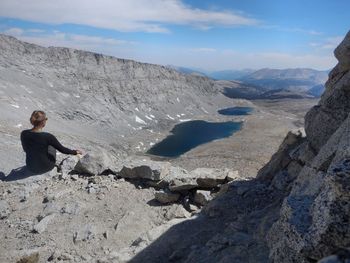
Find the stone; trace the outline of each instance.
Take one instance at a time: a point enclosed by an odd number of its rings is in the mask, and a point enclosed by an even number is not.
[[[126,164],[124,164],[123,168],[119,171],[118,175],[124,178],[133,179],[146,179],[154,181],[159,181],[161,180],[169,174],[171,166],[169,162],[159,162],[148,160],[133,160]]]
[[[0,200],[0,219],[4,219],[8,217],[10,213],[10,208],[8,202],[4,200]]]
[[[109,170],[114,171],[115,169],[115,161],[104,151],[100,151],[98,152],[90,153],[86,154],[79,160],[74,168],[74,172],[75,171],[82,174],[94,175],[98,175],[103,173],[104,171]]]
[[[202,206],[206,205],[208,203],[212,200],[212,197],[210,191],[198,190],[197,190],[194,196],[194,201],[198,204]]]
[[[71,155],[64,159],[63,159],[59,165],[59,167],[60,171],[64,174],[68,174],[72,171],[73,171],[79,160],[79,157],[76,155]]]
[[[64,214],[77,215],[81,210],[83,206],[81,203],[77,202],[69,202],[71,203],[67,203],[61,208],[60,213]]]
[[[230,169],[224,169],[204,168],[195,168],[197,169],[190,171],[191,177],[195,178],[197,183],[199,187],[206,188],[212,188],[224,182],[228,174],[229,170]]]
[[[95,237],[95,229],[92,225],[88,224],[80,227],[73,235],[73,241],[76,245],[78,243],[83,242],[94,239]]]
[[[33,230],[37,233],[41,234],[42,233],[47,229],[48,225],[52,219],[57,215],[55,214],[52,214],[48,215],[42,219],[41,219],[39,223],[36,224],[33,228]]]
[[[179,200],[180,196],[180,194],[176,193],[169,192],[163,191],[156,191],[155,194],[155,199],[160,202],[160,203],[165,204],[173,203]]]
[[[192,215],[181,205],[174,204],[176,205],[172,205],[169,209],[168,208],[165,214],[165,218],[168,220],[171,220],[175,218],[188,218]]]
[[[228,172],[227,177],[227,181],[233,181],[241,179],[239,175],[239,171],[237,170],[231,170],[229,171]]]
[[[39,263],[39,253],[37,252],[33,252],[35,253],[32,253],[28,255],[23,256],[17,261],[15,262],[18,263]]]
[[[73,181],[77,181],[79,179],[79,175],[78,174],[75,174],[71,175],[71,178]]]
[[[305,141],[305,137],[302,137],[302,132],[300,131],[295,132],[289,131],[282,143],[279,147],[278,151],[272,156],[270,160],[263,168],[259,170],[257,178],[261,179],[265,181],[271,181],[276,174],[287,167],[291,161],[290,152],[292,152],[294,149]]]
[[[195,178],[189,177],[187,178],[177,178],[170,181],[169,185],[169,189],[174,192],[178,192],[187,191],[198,187],[198,185]]]

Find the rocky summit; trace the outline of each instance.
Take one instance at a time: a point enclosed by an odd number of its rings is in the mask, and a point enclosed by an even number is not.
[[[350,227],[349,222],[350,204],[350,119],[349,115],[350,65],[350,31],[334,52],[339,64],[330,72],[325,91],[318,104],[305,115],[305,130],[289,131],[269,162],[250,178],[239,169],[199,167],[186,169],[171,161],[154,160],[130,153],[127,147],[131,141],[122,139],[113,145],[116,133],[120,137],[143,131],[149,126],[153,129],[175,118],[170,111],[179,110],[179,116],[209,114],[217,101],[229,104],[210,79],[198,76],[186,76],[161,66],[142,64],[64,48],[43,48],[19,41],[11,37],[1,36],[1,92],[2,127],[8,129],[0,139],[5,144],[5,150],[1,149],[1,162],[4,166],[0,183],[0,233],[2,240],[0,251],[0,262],[94,262],[99,263],[116,262],[149,263],[182,262],[186,263],[267,262],[338,263],[350,261]],[[59,156],[59,166],[47,174],[30,176],[24,167],[14,169],[8,174],[5,169],[18,163],[22,156],[10,156],[6,150],[20,147],[10,132],[12,126],[26,118],[26,107],[33,105],[40,108],[43,98],[51,107],[53,116],[57,117],[56,131],[71,141],[79,139],[92,149],[80,158]],[[156,95],[164,104],[154,106]],[[114,79],[111,70],[120,74],[118,79]],[[175,83],[170,90],[166,88],[170,81]],[[101,137],[96,139],[96,132],[102,129]],[[145,91],[136,90],[140,82]],[[76,90],[68,89],[68,85],[76,86]],[[113,130],[119,123],[122,128]]]

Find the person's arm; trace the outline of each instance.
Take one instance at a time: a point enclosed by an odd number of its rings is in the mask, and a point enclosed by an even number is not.
[[[20,135],[20,138],[23,150],[24,150],[25,153],[26,151],[26,144],[24,138],[24,131],[22,131]]]
[[[67,148],[60,144],[60,143],[54,135],[50,134],[49,135],[49,145],[53,146],[56,149],[60,152],[66,154],[68,154],[75,155],[79,153],[75,150],[72,150],[68,148]]]

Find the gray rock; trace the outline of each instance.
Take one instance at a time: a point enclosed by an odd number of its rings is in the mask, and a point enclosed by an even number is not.
[[[168,220],[171,220],[175,218],[188,218],[192,215],[181,205],[179,205],[175,204],[168,208],[165,214],[165,218]]]
[[[112,159],[109,154],[108,154],[104,151],[99,151],[101,152],[89,153],[84,155],[78,162],[74,168],[75,172],[91,175],[97,175],[102,173],[107,170],[114,170],[116,165]]]
[[[75,174],[71,175],[71,178],[73,181],[77,181],[79,179],[79,175],[78,174]]]
[[[8,203],[4,200],[0,200],[0,219],[4,219],[8,217],[10,213],[10,208]]]
[[[288,166],[292,159],[291,160],[290,154],[294,149],[305,141],[305,138],[302,137],[302,132],[300,131],[295,132],[289,131],[279,148],[277,152],[272,156],[270,161],[259,171],[257,177],[263,180],[268,181],[272,180],[275,174],[284,169]]]
[[[18,261],[15,262],[18,263],[39,263],[39,252],[35,252],[31,253],[29,255],[25,255],[21,257]]]
[[[35,232],[40,234],[44,232],[47,229],[48,225],[52,219],[57,215],[55,214],[51,214],[47,216],[40,220],[40,222],[33,227],[33,228]]]
[[[237,170],[230,170],[227,175],[227,178],[225,178],[229,181],[233,181],[242,179],[239,174],[239,171]]]
[[[349,55],[350,37],[350,31],[335,51],[335,54],[339,62],[337,66],[329,73],[329,78],[326,84],[326,89],[317,106],[315,106],[305,115],[305,130],[309,141],[313,149],[317,150],[318,152],[347,117],[350,111],[350,100],[348,99],[348,95],[350,87]]]
[[[72,171],[73,171],[79,160],[79,157],[76,155],[72,155],[66,158],[60,163],[59,167],[61,171],[63,174],[67,174]]]
[[[174,192],[176,192],[187,191],[198,187],[198,185],[195,178],[190,177],[186,177],[188,178],[179,178],[171,180],[169,184],[169,189]]]
[[[212,188],[224,182],[229,172],[229,169],[224,169],[204,168],[195,168],[197,169],[191,171],[190,173],[193,178],[195,178],[197,183],[199,187],[208,188]]]
[[[194,196],[194,201],[198,204],[203,206],[210,202],[212,199],[212,197],[210,191],[198,190],[197,190]]]
[[[83,242],[94,239],[96,234],[95,232],[95,228],[91,225],[87,224],[80,227],[73,235],[73,242],[76,244],[80,242]]]
[[[176,193],[167,192],[163,191],[159,191],[155,192],[155,199],[161,203],[164,204],[173,203],[179,200],[180,196],[180,194]]]
[[[157,181],[161,180],[169,174],[171,166],[169,162],[159,162],[148,160],[132,160],[134,161],[129,161],[129,163],[125,164],[124,165],[120,172],[119,171],[118,175],[124,178],[135,179],[147,179],[155,181]]]

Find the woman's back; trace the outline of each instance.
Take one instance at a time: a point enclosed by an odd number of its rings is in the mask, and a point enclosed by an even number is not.
[[[34,127],[30,130],[26,130],[22,131],[21,136],[22,147],[26,153],[26,165],[29,170],[34,173],[44,173],[49,171],[54,168],[56,160],[56,149],[62,153],[76,155],[82,152],[78,150],[72,150],[65,147],[61,145],[54,135],[46,132],[42,132],[42,130],[45,126],[48,119],[43,111],[34,111],[31,116],[30,121]]]
[[[50,143],[52,135],[48,133],[44,132],[36,132],[29,130],[24,130],[21,134],[21,140],[23,148],[26,153],[26,164],[29,170],[33,172],[38,173],[45,172],[50,170],[54,167],[55,163],[55,157],[49,155],[48,150]]]

